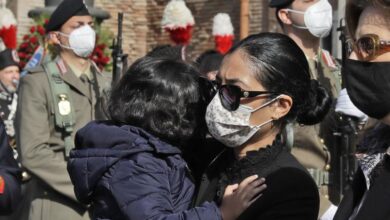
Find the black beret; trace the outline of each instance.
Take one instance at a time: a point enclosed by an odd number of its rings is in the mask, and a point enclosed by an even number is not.
[[[281,8],[287,6],[293,2],[295,0],[269,0],[269,7],[274,8]]]
[[[73,16],[80,15],[78,16],[86,15],[90,15],[90,14],[84,0],[63,0],[55,10],[52,14],[48,22],[45,27],[46,32],[55,31],[59,30],[63,24],[67,21]]]
[[[19,61],[20,61],[18,56],[16,50],[7,49],[5,50],[0,52],[0,70],[2,70],[7,67],[12,66],[18,66],[19,68]]]

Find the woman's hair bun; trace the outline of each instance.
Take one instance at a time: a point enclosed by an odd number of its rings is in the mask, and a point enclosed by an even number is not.
[[[308,97],[305,101],[305,104],[300,112],[297,117],[297,122],[301,124],[308,125],[313,125],[318,123],[322,121],[327,114],[330,109],[332,104],[332,100],[327,90],[319,84],[317,80],[311,80],[310,85],[310,91]]]

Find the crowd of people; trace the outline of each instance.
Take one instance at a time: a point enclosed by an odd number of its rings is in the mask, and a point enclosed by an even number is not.
[[[63,0],[54,11],[45,27],[47,37],[54,49],[38,67],[25,69],[28,73],[20,79],[19,61],[15,51],[10,49],[0,52],[0,205],[0,219],[19,220],[62,220],[69,219],[152,220],[206,219],[219,220],[249,219],[268,220],[390,220],[390,186],[390,81],[390,0],[348,0],[345,17],[348,33],[346,58],[338,62],[328,51],[321,48],[321,39],[329,34],[332,28],[332,7],[327,0],[269,0],[269,7],[275,8],[275,15],[284,33],[257,33],[239,41],[225,54],[209,49],[192,61],[182,46],[161,45],[155,48],[131,64],[118,82],[112,85],[110,73],[103,73],[89,58],[95,46],[96,34],[93,28],[94,20],[83,0]],[[342,193],[334,186],[333,165],[342,159],[333,153],[338,146],[334,133],[341,114],[358,122],[359,137],[354,154],[357,167],[350,185]],[[340,202],[335,196],[338,192],[344,194]]]

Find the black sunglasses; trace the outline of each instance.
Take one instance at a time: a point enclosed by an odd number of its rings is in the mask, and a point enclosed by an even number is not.
[[[240,88],[240,87],[233,85],[223,85],[221,86],[220,86],[218,91],[222,106],[226,109],[230,111],[234,111],[238,109],[240,102],[241,98],[250,98],[258,96],[267,94],[268,95],[278,95],[278,93],[269,91],[245,91]]]
[[[203,101],[207,104],[213,99],[215,95],[218,91],[219,86],[217,82],[215,81],[210,80],[202,76],[199,77],[199,81],[202,97]]]

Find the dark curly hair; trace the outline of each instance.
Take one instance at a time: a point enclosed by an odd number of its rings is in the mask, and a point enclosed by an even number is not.
[[[122,125],[124,124],[139,127],[147,131],[166,142],[176,145],[186,145],[187,142],[198,135],[204,125],[202,123],[206,106],[203,101],[199,86],[199,78],[197,70],[190,65],[182,61],[169,59],[161,59],[149,57],[145,57],[138,60],[132,65],[113,90],[110,99],[108,109],[111,119],[116,123]]]
[[[284,34],[274,33],[262,33],[260,34],[252,35],[243,40],[229,51],[226,56],[228,56],[236,51],[241,51],[251,67],[254,71],[253,73],[257,80],[263,85],[266,90],[275,92],[279,94],[289,95],[293,100],[293,104],[288,114],[279,120],[278,125],[282,127],[288,122],[296,120],[299,124],[312,125],[320,122],[326,115],[331,107],[332,101],[327,91],[315,80],[310,79],[309,65],[303,52],[293,40]]]

